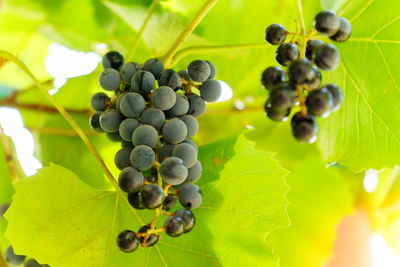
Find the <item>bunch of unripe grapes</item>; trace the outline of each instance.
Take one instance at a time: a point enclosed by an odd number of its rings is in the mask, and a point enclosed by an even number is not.
[[[334,45],[326,43],[318,39],[311,39],[312,34],[303,36],[295,32],[292,41],[285,43],[286,37],[290,34],[281,24],[272,24],[266,29],[265,38],[270,44],[279,46],[276,52],[276,60],[282,67],[276,66],[268,67],[262,74],[262,84],[270,93],[264,107],[267,116],[274,121],[283,121],[287,120],[292,108],[300,104],[300,111],[294,114],[291,121],[292,132],[295,138],[301,142],[311,143],[317,139],[318,128],[315,116],[325,117],[339,108],[343,100],[343,95],[341,90],[337,85],[330,83],[321,86],[322,76],[320,70],[331,71],[337,68],[340,62],[340,53]],[[317,14],[314,21],[315,30],[321,34],[327,36],[335,42],[344,42],[350,37],[352,29],[350,22],[346,19],[329,10],[325,10]],[[305,51],[300,51],[299,47],[306,42]]]
[[[4,258],[7,263],[8,264],[12,266],[19,266],[23,263],[23,267],[49,267],[49,265],[45,264],[41,264],[36,261],[36,260],[32,258],[28,259],[25,255],[18,255],[14,253],[14,250],[12,246],[9,246],[6,250],[4,254]],[[6,213],[10,205],[9,203],[4,203],[0,205],[0,219],[6,219],[2,216]]]
[[[113,141],[120,141],[122,148],[115,154],[115,164],[121,171],[118,179],[120,188],[127,193],[130,204],[136,209],[156,209],[156,217],[152,222],[143,226],[136,232],[129,230],[123,231],[117,238],[117,244],[123,252],[133,252],[140,244],[144,247],[150,247],[157,243],[162,231],[173,238],[191,231],[195,224],[195,218],[191,210],[196,208],[202,203],[202,194],[200,189],[195,183],[200,179],[202,171],[201,163],[197,160],[198,146],[190,139],[198,133],[199,125],[197,120],[206,110],[206,102],[215,102],[221,95],[221,84],[215,80],[216,68],[211,62],[200,60],[191,61],[186,70],[176,72],[171,69],[166,69],[159,59],[151,58],[142,65],[134,62],[124,63],[124,59],[120,53],[113,51],[104,55],[102,62],[104,69],[99,78],[100,85],[104,90],[116,92],[112,98],[102,92],[92,95],[91,105],[97,112],[90,117],[90,124],[93,130],[104,133]],[[157,217],[163,214],[168,215],[163,227],[156,230]],[[183,208],[171,213],[178,201]]]

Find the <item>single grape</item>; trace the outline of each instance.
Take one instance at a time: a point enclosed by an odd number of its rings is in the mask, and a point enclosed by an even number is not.
[[[109,140],[113,142],[119,142],[123,141],[122,137],[120,136],[119,131],[112,133],[108,133],[107,131],[106,135]]]
[[[314,75],[314,71],[313,67],[311,63],[308,59],[302,58],[304,59],[298,59],[293,62],[292,63],[289,67],[288,70],[289,80],[294,84],[300,85],[310,81],[313,79]]]
[[[193,60],[188,66],[187,71],[192,80],[196,82],[203,82],[207,80],[210,77],[211,71],[210,67],[208,63],[202,60]]]
[[[261,78],[261,81],[264,87],[268,90],[272,90],[274,86],[284,82],[285,80],[285,75],[283,70],[279,67],[269,67],[263,71]]]
[[[172,156],[175,157],[182,159],[182,160],[187,168],[190,168],[196,163],[197,159],[197,153],[195,149],[192,145],[184,143],[181,143],[176,146],[173,151]]]
[[[190,115],[185,115],[179,118],[185,123],[185,124],[187,128],[187,134],[186,138],[190,138],[196,135],[199,129],[199,124],[197,120],[194,116]]]
[[[177,90],[181,87],[182,83],[182,81],[178,73],[171,69],[166,69],[161,73],[159,78],[158,80],[158,84],[161,88],[161,86],[166,86],[171,88],[176,91]]]
[[[112,68],[116,70],[119,70],[124,63],[124,59],[122,55],[119,52],[115,51],[110,51],[103,56],[102,61],[102,65],[104,69],[108,68]]]
[[[138,120],[131,118],[127,118],[121,122],[119,128],[119,132],[122,138],[123,139],[128,142],[132,142],[132,135],[135,129],[140,126],[140,124]]]
[[[272,108],[270,99],[267,99],[267,100],[264,106],[264,109],[266,113],[269,118],[275,121],[285,121],[287,120],[290,113],[290,108],[285,110],[276,110]]]
[[[209,61],[205,60],[205,62],[209,65],[210,69],[210,74],[208,78],[208,80],[213,79],[215,79],[217,72],[217,70],[214,64]]]
[[[200,206],[200,205],[202,201],[202,193],[200,189],[197,185],[192,184],[188,184],[186,185],[180,189],[178,195],[180,204],[185,208],[188,209],[195,209]]]
[[[196,152],[198,152],[198,148],[197,144],[193,141],[189,139],[186,139],[181,142],[183,143],[187,143],[193,146],[196,150]]]
[[[143,69],[152,73],[156,79],[158,79],[160,75],[164,70],[165,69],[163,64],[159,59],[155,58],[151,58],[146,61],[143,66]]]
[[[329,37],[332,40],[338,42],[343,42],[347,40],[348,40],[351,35],[352,31],[352,27],[350,22],[345,18],[343,17],[339,17],[340,22],[340,26],[338,31],[333,35]]]
[[[130,193],[128,195],[128,200],[131,206],[136,209],[141,210],[145,208],[142,201],[141,192],[139,191],[140,192]]]
[[[191,231],[195,225],[195,219],[194,214],[189,210],[185,209],[181,209],[177,211],[176,210],[175,216],[177,216],[181,218],[184,222],[184,233],[187,233]]]
[[[139,241],[137,237],[135,232],[129,230],[125,230],[118,235],[117,240],[117,244],[121,251],[125,252],[126,253],[130,253],[136,250],[139,246]]]
[[[10,206],[10,203],[2,203],[4,204],[0,205],[0,218],[5,219],[4,216],[4,215],[7,211]]]
[[[215,80],[207,80],[201,85],[199,89],[201,98],[208,102],[214,102],[218,100],[220,98],[221,94],[221,86],[219,82]]]
[[[124,64],[121,69],[121,75],[123,80],[125,84],[130,85],[131,83],[132,78],[134,74],[142,69],[140,65],[138,63],[134,62],[129,62],[125,64]]]
[[[338,31],[340,27],[340,22],[339,18],[336,14],[335,12],[329,10],[325,10],[320,12],[316,15],[314,22],[315,29],[319,32],[326,35],[331,36],[338,32]]]
[[[163,111],[157,108],[147,108],[142,114],[139,119],[142,124],[149,125],[153,127],[157,130],[160,130],[164,124],[165,122],[165,115]]]
[[[265,37],[266,41],[273,45],[278,45],[284,43],[284,42],[286,39],[287,32],[285,28],[282,25],[278,24],[272,24],[268,26],[265,32]]]
[[[178,72],[179,76],[185,80],[187,82],[191,82],[192,80],[187,71],[188,70],[182,70]]]
[[[159,148],[158,153],[158,158],[161,163],[165,158],[173,156],[172,155],[173,149],[177,146],[174,144],[164,144],[163,146]]]
[[[169,120],[163,125],[162,131],[163,139],[167,142],[171,144],[177,144],[181,142],[186,138],[187,134],[187,128],[185,123],[181,120],[177,118],[174,118]]]
[[[117,70],[109,68],[107,68],[100,74],[99,78],[99,82],[101,86],[104,90],[111,91],[112,91],[119,88],[121,82],[121,78],[119,73]]]
[[[93,130],[100,133],[104,132],[104,131],[100,124],[100,120],[101,112],[96,112],[91,116],[89,120],[89,124],[92,130]]]
[[[166,197],[165,197],[162,208],[164,209],[162,210],[168,211],[174,208],[177,204],[177,199],[175,195],[171,195],[171,194]]]
[[[173,157],[169,157],[162,161],[160,168],[160,174],[164,182],[173,185],[177,185],[182,183],[186,178],[188,174],[188,170],[181,158]]]
[[[322,78],[321,72],[319,70],[316,66],[312,66],[313,72],[313,76],[310,81],[306,81],[305,84],[306,85],[312,90],[316,89],[320,86]]]
[[[22,255],[19,255],[15,254],[13,249],[10,245],[6,250],[5,252],[5,256],[4,258],[6,262],[10,265],[18,265],[22,264],[25,260],[26,257]]]
[[[181,217],[175,216],[171,216],[173,217],[170,217],[165,221],[164,226],[166,234],[172,237],[176,237],[179,236],[184,233],[184,222]]]
[[[313,54],[313,53],[316,48],[324,44],[326,44],[322,41],[317,39],[313,39],[308,42],[306,48],[306,58],[310,60],[311,62]]]
[[[113,109],[109,109],[101,113],[99,121],[100,121],[101,128],[106,132],[112,133],[117,132],[118,132],[120,123],[121,123],[122,119],[121,115],[118,111]]]
[[[290,63],[299,58],[300,53],[299,50],[295,44],[289,43],[284,43],[280,45],[279,46],[275,56],[278,63],[284,66],[288,66]]]
[[[141,188],[143,184],[144,180],[143,174],[134,168],[132,167],[127,167],[123,169],[119,175],[119,179],[118,180],[120,188],[124,191],[128,193],[131,193],[138,192]]]
[[[134,118],[138,118],[142,113],[145,109],[146,105],[144,98],[139,94],[134,92],[129,92],[122,96],[120,101],[119,103],[119,107],[122,114],[127,117]]]
[[[332,111],[334,111],[338,109],[340,107],[343,100],[343,94],[341,90],[337,85],[333,84],[326,84],[320,89],[324,88],[328,89],[330,92],[332,96]]]
[[[301,112],[297,112],[292,118],[291,124],[292,128],[292,132],[295,138],[301,142],[311,143],[315,141],[317,137],[318,129],[317,123],[316,122],[315,117],[310,114],[307,114],[304,118],[301,114]]]
[[[133,133],[132,138],[132,142],[134,145],[136,147],[140,145],[145,145],[149,147],[154,148],[156,145],[158,141],[158,134],[155,128],[149,125],[142,125],[138,127],[137,127]]]
[[[325,44],[320,46],[314,51],[313,58],[315,63],[319,68],[324,70],[329,71],[333,70],[337,68],[340,62],[340,54],[336,47],[334,45],[330,44]]]
[[[322,87],[321,89],[316,89],[309,93],[306,100],[307,109],[312,115],[317,116],[325,117],[328,116],[332,108],[333,104],[332,94],[330,92],[327,88]]]
[[[130,159],[130,155],[132,151],[130,148],[121,148],[115,155],[114,161],[117,168],[121,170],[127,167],[131,166]]]
[[[202,173],[202,166],[200,162],[198,161],[196,161],[194,165],[190,168],[188,170],[188,174],[186,180],[185,179],[184,183],[193,183],[197,182],[200,178]]]
[[[139,145],[134,148],[131,153],[130,158],[131,163],[133,167],[141,171],[143,171],[147,170],[151,168],[155,160],[155,155],[153,149],[147,146],[143,145]]]
[[[153,92],[152,97],[152,104],[156,107],[162,110],[168,110],[172,108],[175,105],[176,101],[176,93],[170,87],[166,86],[161,86]]]
[[[192,115],[195,117],[199,117],[204,114],[204,113],[206,109],[206,104],[204,100],[199,96],[195,94],[188,96],[189,103],[189,107],[188,114]]]
[[[121,113],[120,106],[121,99],[127,94],[128,94],[128,92],[124,92],[120,94],[119,94],[116,100],[115,105],[117,110]]]
[[[145,208],[149,209],[153,209],[157,208],[161,206],[164,200],[164,192],[162,188],[158,185],[154,184],[147,184],[142,187],[141,191],[142,201]]]
[[[147,239],[144,237],[143,236],[139,238],[140,243],[145,247],[151,247],[155,245],[158,242],[159,238],[157,235],[152,233],[152,234],[149,235]],[[150,228],[149,224],[144,226],[142,226],[138,231],[138,233],[143,233],[143,234],[147,233],[147,232]]]
[[[287,86],[282,86],[272,90],[269,96],[270,105],[274,110],[278,110],[285,111],[289,109],[293,106],[294,106],[296,97],[295,96],[294,91],[289,88],[285,87]]]
[[[189,102],[187,97],[185,96],[180,94],[176,94],[176,101],[174,105],[171,109],[167,110],[166,113],[170,116],[180,116],[184,115],[188,112],[189,108]]]
[[[106,110],[107,106],[107,103],[110,99],[107,95],[101,92],[97,92],[99,93],[95,93],[91,98],[91,106],[94,110],[98,111],[102,111]]]
[[[141,70],[136,72],[133,76],[131,80],[131,86],[133,91],[141,94],[144,95],[152,91],[155,86],[155,78],[151,72],[145,70]]]

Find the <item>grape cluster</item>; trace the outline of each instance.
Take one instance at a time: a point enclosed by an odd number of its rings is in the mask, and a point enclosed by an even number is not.
[[[215,80],[216,67],[210,61],[196,60],[192,61],[185,70],[177,72],[171,69],[166,69],[159,59],[151,58],[142,65],[134,62],[124,63],[124,59],[120,53],[113,51],[104,56],[102,62],[104,69],[99,78],[100,86],[107,91],[114,91],[116,96],[110,97],[101,91],[91,97],[91,105],[96,112],[90,117],[90,124],[93,130],[105,133],[111,141],[119,141],[123,147],[115,154],[115,165],[121,170],[118,180],[120,188],[128,194],[129,203],[136,209],[156,209],[155,219],[135,232],[128,230],[121,232],[117,238],[117,244],[123,252],[132,252],[140,246],[149,247],[157,243],[161,232],[174,237],[191,231],[195,224],[195,218],[191,210],[196,208],[202,203],[202,194],[200,188],[193,183],[199,180],[202,172],[201,163],[197,160],[198,146],[190,139],[198,133],[199,125],[197,120],[206,110],[206,102],[215,102],[221,95],[221,84]],[[163,227],[156,230],[156,223],[158,216],[163,214],[168,215]],[[174,212],[170,212],[179,202],[183,208]]]
[[[22,264],[25,264],[22,266],[27,267],[49,267],[49,265],[45,264],[40,264],[34,259],[33,258],[26,260],[26,256],[22,255],[18,255],[14,253],[14,249],[10,245],[6,250],[4,254],[4,258],[7,263],[12,266],[18,266]],[[3,216],[10,206],[10,204],[8,203],[4,203],[0,205],[0,219],[5,219]]]
[[[337,16],[333,11],[325,10],[317,14],[314,21],[315,30],[306,35],[295,33],[291,41],[285,44],[286,37],[290,34],[281,24],[272,24],[266,28],[265,37],[271,45],[279,45],[275,55],[277,62],[283,67],[275,66],[266,68],[262,74],[261,80],[263,85],[269,92],[269,96],[264,106],[266,114],[269,118],[275,121],[286,121],[293,107],[300,105],[300,110],[292,118],[291,122],[292,132],[295,138],[301,142],[313,142],[317,139],[318,128],[315,116],[325,117],[339,108],[343,100],[342,90],[336,84],[327,84],[321,85],[322,77],[320,70],[331,71],[337,68],[340,62],[340,53],[334,45],[326,43],[318,39],[311,39],[312,34],[318,32],[337,42],[344,42],[350,37],[352,29],[350,23],[347,19]]]

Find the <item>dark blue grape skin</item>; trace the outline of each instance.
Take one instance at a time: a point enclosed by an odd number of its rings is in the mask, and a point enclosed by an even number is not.
[[[177,197],[174,195],[169,195],[165,197],[162,208],[166,211],[172,210],[176,206],[178,201],[177,202]]]
[[[158,85],[161,86],[167,86],[171,88],[175,91],[179,89],[182,85],[182,81],[178,73],[171,69],[166,69],[161,73],[159,78],[158,81]]]
[[[175,147],[173,151],[172,156],[175,157],[182,159],[182,160],[187,168],[191,168],[196,163],[197,159],[197,152],[195,148],[192,145],[184,143],[183,144],[179,144]]]
[[[119,131],[121,138],[128,142],[132,142],[132,135],[135,129],[140,126],[140,122],[136,119],[130,118],[126,118],[126,119],[122,121],[119,127]]]
[[[132,142],[135,146],[136,147],[140,145],[145,145],[149,147],[154,148],[156,145],[158,141],[158,134],[155,128],[149,125],[142,125],[138,127],[137,127],[133,133],[132,138]]]
[[[94,110],[99,111],[105,111],[107,107],[107,104],[110,99],[107,95],[101,92],[97,92],[99,93],[95,93],[91,98],[91,106]]]
[[[89,124],[92,130],[97,131],[95,132],[103,133],[104,131],[100,124],[100,120],[101,112],[96,112],[91,116],[89,120]]]
[[[149,125],[153,127],[157,130],[160,130],[163,126],[165,122],[165,115],[163,111],[157,108],[147,108],[142,114],[139,119],[141,123],[145,125]]]
[[[109,140],[113,142],[122,142],[123,140],[119,133],[119,131],[112,133],[110,133],[106,132],[106,135]]]
[[[118,169],[122,170],[127,167],[131,167],[130,156],[132,150],[129,148],[125,148],[127,147],[123,148],[122,148],[115,154],[114,161],[115,164]]]
[[[281,67],[267,67],[263,72],[261,77],[261,81],[263,85],[267,90],[272,91],[273,87],[285,81],[285,74]]]
[[[283,66],[288,66],[290,63],[299,58],[300,54],[298,47],[294,44],[290,43],[282,43],[278,48],[275,56],[278,63]]]
[[[175,105],[176,101],[176,94],[174,90],[170,87],[166,86],[160,86],[159,88],[153,91],[152,98],[152,104],[156,107],[162,110],[168,110],[172,108]]]
[[[172,237],[177,237],[184,233],[184,222],[181,217],[175,216],[171,216],[173,217],[170,217],[165,221],[164,226],[166,234]]]
[[[286,30],[282,25],[278,24],[272,24],[268,26],[265,32],[265,38],[267,42],[273,45],[278,45],[284,43],[284,42],[286,39],[286,35],[287,31]]]
[[[289,109],[294,106],[296,98],[294,92],[291,88],[283,87],[278,87],[271,91],[271,92],[269,96],[270,105],[274,110],[278,110],[285,111]]]
[[[337,32],[337,33],[332,36],[328,37],[332,40],[338,42],[343,42],[349,39],[351,35],[352,31],[352,27],[350,22],[345,18],[343,17],[339,17],[340,22],[340,26],[338,31]]]
[[[316,48],[324,44],[326,44],[322,41],[317,39],[313,39],[308,42],[306,48],[306,58],[311,61],[313,60],[313,53]]]
[[[186,138],[191,138],[196,135],[199,129],[199,124],[197,120],[194,116],[190,115],[185,115],[179,118],[180,119],[185,123],[185,124],[187,128],[187,134]]]
[[[193,60],[188,66],[187,71],[189,75],[194,82],[205,82],[210,76],[211,72],[210,67],[208,63],[202,60]]]
[[[319,88],[320,85],[322,80],[322,75],[318,68],[315,66],[312,67],[313,71],[313,76],[311,80],[310,81],[306,81],[305,84],[306,85],[310,88],[308,89],[314,90],[318,88]]]
[[[121,123],[122,119],[122,117],[118,111],[113,109],[109,109],[101,113],[99,121],[102,128],[105,132],[111,133],[118,132],[120,123]]]
[[[338,109],[343,101],[343,95],[342,91],[337,85],[333,84],[326,84],[320,89],[324,88],[328,89],[332,95],[332,111],[334,111]]]
[[[161,163],[164,159],[172,156],[173,149],[174,149],[176,145],[172,144],[165,144],[159,148],[158,153],[158,158]]]
[[[200,206],[200,205],[202,201],[202,193],[200,189],[197,185],[192,184],[188,184],[184,186],[179,190],[178,195],[179,201],[182,206],[183,207],[187,209],[195,209]]]
[[[179,76],[187,82],[192,82],[192,80],[189,74],[188,74],[187,70],[182,70],[178,72]]]
[[[194,183],[198,181],[201,177],[202,171],[202,166],[200,162],[198,161],[196,161],[196,162],[192,167],[188,169],[188,175],[184,183]]]
[[[175,216],[177,216],[181,218],[184,222],[184,233],[187,233],[193,230],[194,227],[196,222],[194,215],[190,210],[185,209],[181,209],[175,212]]]
[[[140,191],[133,193],[129,193],[128,196],[128,201],[131,206],[136,209],[141,210],[145,208],[142,202],[141,193]]]
[[[127,193],[131,193],[138,192],[141,188],[143,186],[144,178],[142,173],[134,168],[129,166],[125,168],[120,172],[118,180],[120,188],[125,192]]]
[[[276,110],[272,108],[270,103],[270,99],[267,99],[266,104],[265,102],[264,109],[265,111],[267,116],[271,119],[275,121],[285,121],[287,120],[290,113],[290,108],[286,110]]]
[[[172,117],[176,117],[185,115],[188,112],[189,108],[189,102],[188,98],[184,95],[176,93],[176,101],[173,107],[170,109],[166,111],[166,114]]]
[[[335,34],[336,34],[340,27],[340,22],[339,18],[336,14],[335,12],[328,10],[323,10],[317,14],[314,20],[314,26],[317,31],[325,35],[331,36]]]
[[[124,63],[124,58],[119,52],[115,51],[110,51],[105,54],[102,59],[102,65],[104,69],[108,68],[112,68],[116,70],[120,70],[120,69]]]
[[[137,237],[135,232],[129,230],[125,230],[118,235],[117,240],[117,244],[121,251],[125,252],[126,253],[130,253],[136,250],[139,246],[139,240]]]
[[[130,85],[131,83],[132,78],[134,74],[142,69],[140,65],[138,63],[134,62],[128,62],[122,66],[121,71],[121,76],[125,84]],[[124,90],[127,91],[129,90]]]
[[[143,145],[139,145],[134,148],[131,153],[130,158],[131,163],[133,167],[141,171],[144,171],[149,169],[152,167],[155,160],[155,155],[153,149],[147,146]]]
[[[212,80],[216,78],[217,70],[214,64],[211,62],[207,60],[204,61],[209,65],[210,69],[210,74],[208,78],[209,81],[211,79]]]
[[[337,68],[340,62],[340,54],[336,47],[334,45],[330,44],[324,44],[315,49],[313,56],[313,59],[318,68],[322,69],[326,71],[331,71]]]
[[[169,120],[163,125],[162,132],[163,139],[167,142],[171,144],[177,144],[181,142],[186,138],[187,134],[187,128],[185,123],[181,120],[177,118],[174,118]]]
[[[169,157],[162,161],[160,168],[160,174],[164,182],[173,185],[178,185],[185,181],[186,178],[188,173],[187,167],[185,166],[183,161],[179,158],[175,157]]]
[[[201,98],[208,102],[215,102],[220,98],[221,94],[221,86],[219,82],[215,80],[208,80],[204,82],[203,83],[199,89]]]
[[[163,204],[164,198],[165,198],[163,189],[160,186],[156,184],[147,184],[142,187],[141,192],[142,202],[145,208],[150,209],[155,209],[159,207]]]
[[[142,246],[147,247],[151,247],[155,245],[158,242],[159,238],[157,235],[152,233],[152,234],[149,235],[147,239],[147,241],[145,237],[143,237],[143,236],[139,238],[139,240]],[[150,228],[149,224],[144,226],[142,226],[138,231],[138,233],[142,233],[145,234]]]
[[[160,75],[165,69],[163,62],[156,58],[151,58],[146,61],[143,66],[143,69],[152,73],[156,79],[158,79]]]
[[[195,94],[188,96],[189,106],[188,114],[192,115],[197,118],[204,114],[204,113],[206,109],[206,104],[204,100],[199,96]]]
[[[128,148],[133,149],[134,147],[133,143],[128,141],[122,140],[121,143],[121,148],[127,147]]]
[[[306,101],[307,109],[308,112],[315,116],[319,116],[324,117],[328,116],[333,106],[333,99],[332,95],[328,89],[324,87],[320,88],[322,89],[318,89],[314,90],[308,94]]]
[[[302,58],[304,59],[298,59],[293,62],[292,63],[289,67],[288,70],[289,79],[292,84],[297,85],[301,85],[312,80],[315,74],[314,73],[313,65],[311,63],[308,59]]]
[[[119,102],[119,109],[121,113],[125,116],[129,118],[138,118],[146,108],[146,103],[144,98],[139,94],[135,92],[131,92],[124,94],[121,98]]]
[[[155,85],[155,81],[156,81],[154,76],[151,72],[144,70],[140,70],[133,75],[131,82],[131,87],[133,91],[141,94],[142,95],[149,93],[154,89]]]
[[[305,118],[301,114],[301,112],[297,112],[292,118],[291,123],[292,131],[293,135],[298,141],[306,143],[311,143],[315,141],[317,137],[318,131],[318,126],[314,116],[310,114],[306,114]]]
[[[99,78],[99,82],[101,86],[104,90],[111,91],[115,90],[119,88],[121,83],[121,78],[119,72],[114,69],[110,68],[107,68],[100,74]]]
[[[183,143],[187,143],[192,145],[196,150],[198,153],[198,148],[197,144],[193,141],[189,139],[186,139],[181,142]]]

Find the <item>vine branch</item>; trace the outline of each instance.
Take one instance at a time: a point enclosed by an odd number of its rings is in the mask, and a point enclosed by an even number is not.
[[[0,137],[0,142],[4,151],[4,154],[6,159],[6,163],[10,172],[12,182],[14,182],[18,181],[20,177],[19,176],[17,168],[15,161],[15,158],[9,142],[8,138],[5,134],[4,129],[0,123],[0,132],[1,130]]]
[[[126,61],[129,61],[131,57],[133,57],[134,54],[140,41],[142,35],[156,7],[160,0],[153,0],[151,6],[150,6],[146,17],[142,24],[140,29],[137,34],[134,41],[131,46],[126,56]]]
[[[302,5],[301,0],[296,0],[297,2],[297,9],[300,22],[300,30],[301,34],[305,34],[306,30],[305,29],[305,25],[303,15],[302,9]]]
[[[194,30],[201,21],[211,9],[215,4],[218,0],[207,0],[191,21],[182,32],[178,37],[171,47],[168,51],[161,59],[164,63],[164,65],[168,67],[170,64],[172,59],[175,55],[179,48],[188,37]]]
[[[116,181],[103,160],[98,152],[94,146],[83,131],[64,108],[53,98],[39,81],[28,68],[24,63],[12,54],[4,50],[0,50],[0,57],[4,58],[16,64],[31,78],[34,83],[38,88],[44,95],[55,107],[59,112],[71,126],[75,130],[97,160],[107,177],[113,186],[117,191],[121,191]]]

